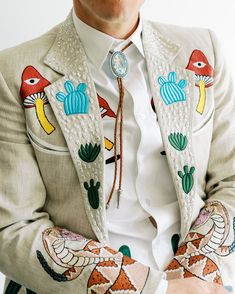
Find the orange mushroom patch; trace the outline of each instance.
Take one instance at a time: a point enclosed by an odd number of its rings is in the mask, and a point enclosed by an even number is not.
[[[206,100],[206,88],[208,88],[212,86],[214,81],[213,77],[214,71],[213,67],[209,64],[208,60],[202,51],[198,50],[194,50],[191,55],[189,62],[186,68],[187,69],[195,72],[195,74],[196,86],[199,87],[200,95],[197,107],[197,109],[196,109],[198,113],[203,114],[205,108]]]
[[[44,131],[49,135],[55,130],[55,128],[48,119],[45,113],[44,105],[49,103],[46,95],[44,91],[44,88],[50,85],[50,82],[43,77],[33,66],[27,66],[24,70],[22,74],[22,82],[20,91],[20,95],[23,100],[23,104],[25,108],[35,108],[36,114],[39,122]]]

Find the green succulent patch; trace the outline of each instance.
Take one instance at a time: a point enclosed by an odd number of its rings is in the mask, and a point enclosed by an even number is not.
[[[101,150],[101,146],[96,144],[94,146],[91,142],[90,144],[82,145],[81,146],[78,152],[80,158],[85,162],[90,163],[95,161],[99,154]]]
[[[178,174],[179,176],[182,180],[182,185],[183,189],[186,194],[189,194],[193,187],[194,183],[193,172],[194,174],[195,168],[196,167],[191,167],[189,172],[189,168],[188,165],[185,165],[184,168],[184,174],[182,171],[178,171]]]
[[[84,184],[84,188],[87,190],[88,194],[88,199],[90,204],[93,209],[98,209],[99,205],[99,194],[100,182],[95,183],[93,179],[90,180],[90,186],[87,181]]]
[[[174,148],[179,151],[181,151],[185,150],[188,144],[188,140],[186,136],[181,133],[171,133],[168,137],[168,139],[173,148]]]

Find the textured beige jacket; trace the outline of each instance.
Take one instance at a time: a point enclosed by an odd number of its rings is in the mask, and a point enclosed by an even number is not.
[[[86,56],[70,15],[66,21],[38,39],[0,53],[0,270],[7,276],[6,293],[27,293],[35,292],[44,294],[59,293],[155,293],[164,274],[142,265],[138,262],[106,246],[108,242],[105,215],[104,184],[105,186],[103,132],[99,106],[94,84],[86,62]],[[175,257],[166,270],[169,279],[195,276],[213,282],[235,287],[235,243],[234,239],[235,229],[235,97],[230,78],[214,34],[204,29],[184,28],[145,21],[143,28],[143,42],[151,87],[164,145],[181,211],[181,235],[179,250],[175,244]]]

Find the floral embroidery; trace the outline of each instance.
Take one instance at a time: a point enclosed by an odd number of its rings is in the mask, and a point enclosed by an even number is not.
[[[221,203],[217,201],[208,202],[204,208],[201,211],[185,241],[181,244],[172,261],[167,268],[166,271],[168,279],[176,279],[190,277],[197,277],[201,279],[220,284],[223,284],[219,268],[217,264],[209,256],[209,254],[213,253],[220,256],[227,256],[233,252],[233,246],[235,243],[235,217],[233,221],[234,237],[234,242],[230,245],[224,245],[227,239],[229,232],[229,217],[226,209]]]
[[[88,240],[79,235],[70,232],[64,229],[56,228],[50,228],[43,232],[43,242],[45,250],[55,264],[60,267],[63,272],[61,273],[56,273],[49,265],[40,251],[37,251],[37,256],[40,263],[43,268],[55,281],[62,282],[68,282],[74,280],[78,277],[83,274],[84,269],[90,270],[90,275],[87,282],[87,293],[100,293],[100,294],[120,292],[127,290],[131,294],[141,294],[149,274],[149,268],[130,258],[112,249],[105,245],[92,240]]]
[[[64,85],[64,87],[67,93],[67,95],[62,92],[60,92],[56,94],[56,98],[59,102],[63,102],[64,104],[64,110],[66,115],[81,114],[87,114],[89,110],[89,100],[88,96],[86,92],[87,85],[84,83],[80,83],[76,89],[74,85],[71,81],[66,81]]]
[[[78,153],[79,153],[79,157],[85,162],[90,163],[95,161],[99,154],[101,150],[101,146],[96,144],[94,145],[93,146],[91,142],[90,144],[82,145],[81,146]]]
[[[20,95],[23,100],[23,104],[25,108],[35,108],[37,118],[41,126],[45,132],[49,135],[55,130],[55,128],[48,119],[45,113],[44,105],[49,103],[46,95],[44,91],[44,88],[50,85],[50,82],[43,77],[33,66],[27,66],[24,70],[22,74],[22,82],[20,91]]]
[[[213,67],[209,64],[208,60],[202,51],[198,50],[194,50],[191,55],[190,58],[189,62],[186,68],[190,70],[195,72],[196,86],[199,87],[200,93],[199,101],[196,109],[198,113],[203,114],[206,102],[206,88],[208,88],[212,86],[214,81],[213,78],[214,71]]]
[[[174,147],[176,150],[181,151],[185,150],[188,144],[188,140],[187,137],[180,133],[171,133],[168,137],[168,139],[172,147]]]
[[[191,167],[189,172],[189,168],[188,165],[185,165],[184,168],[184,174],[182,171],[178,171],[178,174],[179,176],[182,180],[182,186],[185,193],[188,194],[190,193],[193,187],[194,183],[193,172],[194,174],[195,168],[196,167]]]
[[[90,180],[90,185],[86,182],[84,183],[84,187],[88,192],[88,199],[90,204],[93,209],[98,209],[99,205],[99,193],[98,191],[100,187],[100,182],[95,183],[93,179]]]
[[[168,80],[164,77],[162,76],[158,78],[158,82],[161,86],[160,91],[161,96],[165,104],[168,105],[179,102],[184,101],[186,101],[186,95],[184,89],[187,85],[187,81],[183,79],[181,80],[177,83],[177,76],[175,72],[170,72],[168,76]]]

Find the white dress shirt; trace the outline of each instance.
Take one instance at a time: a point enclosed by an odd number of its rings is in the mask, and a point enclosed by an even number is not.
[[[127,43],[132,42],[131,46],[125,50],[129,65],[129,71],[123,82],[125,89],[124,110],[123,147],[123,191],[120,201],[120,205],[117,209],[117,196],[116,189],[107,213],[107,223],[111,247],[118,250],[123,245],[130,247],[131,257],[147,265],[160,270],[164,269],[174,256],[171,243],[172,236],[180,232],[180,213],[176,195],[163,146],[160,130],[155,113],[151,104],[152,97],[149,82],[141,36],[142,30],[142,23],[141,19],[135,32],[126,40],[118,40],[91,27],[82,22],[74,13],[74,23],[88,58],[88,65],[95,83],[99,99],[104,131],[106,142],[105,158],[107,162],[105,170],[105,190],[107,199],[112,187],[114,173],[113,150],[115,118],[115,114],[117,110],[119,95],[117,81],[109,69],[110,50],[116,50],[124,48]],[[157,224],[157,228],[150,220],[150,215]]]

